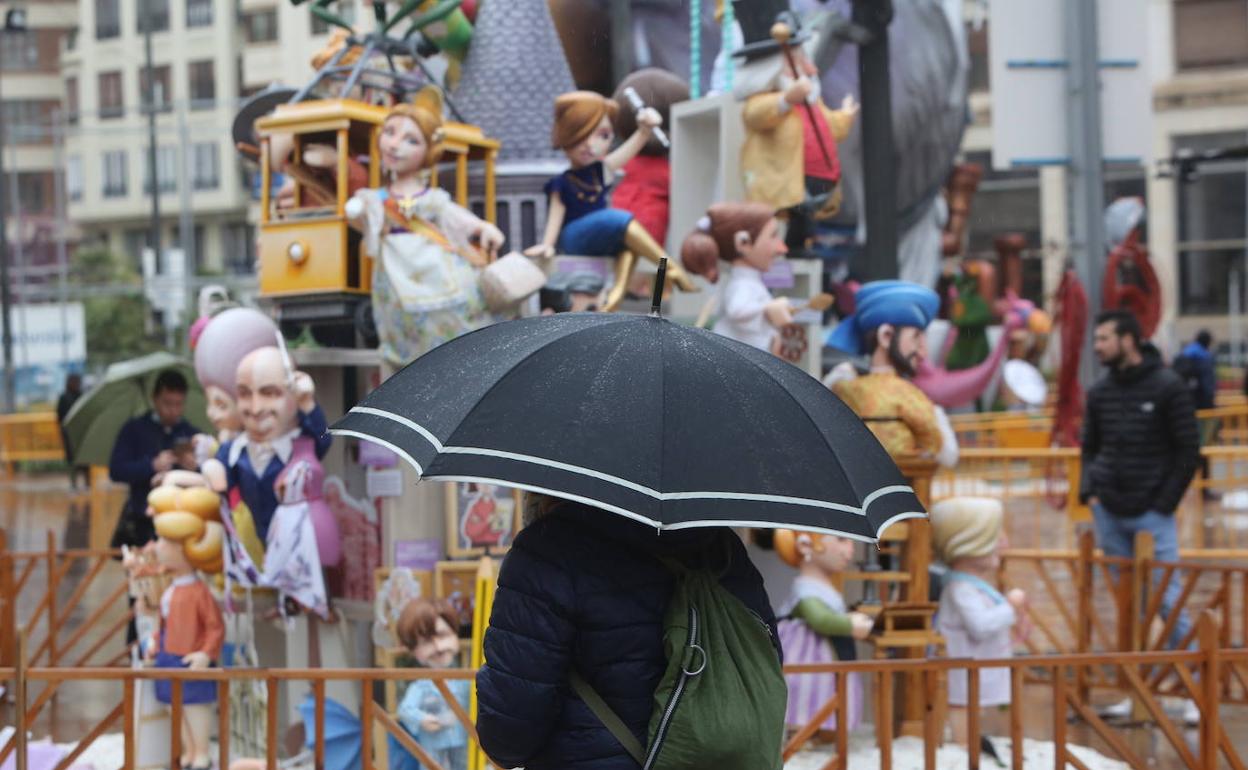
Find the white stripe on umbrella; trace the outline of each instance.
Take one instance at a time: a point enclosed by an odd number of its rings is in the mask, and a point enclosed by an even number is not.
[[[635,482],[593,469],[520,453],[478,447],[444,446],[428,429],[405,417],[378,408],[357,406],[349,411],[391,420],[416,432],[441,454],[463,454],[519,461],[571,472],[604,481],[651,497],[660,501],[693,500],[727,500],[799,505],[845,512],[865,516],[865,509],[875,500],[890,494],[914,492],[910,486],[893,485],[875,490],[864,499],[864,506],[860,507],[801,497],[747,493],[736,493],[713,491],[660,492]],[[898,520],[924,516],[919,512],[905,512],[891,517],[879,531]],[[353,436],[376,441],[373,437],[333,428],[330,433]],[[405,452],[401,452],[420,472],[422,467]],[[751,524],[722,522],[726,526],[751,526]],[[676,525],[667,527],[673,529],[680,527]],[[644,521],[653,521],[642,516]]]

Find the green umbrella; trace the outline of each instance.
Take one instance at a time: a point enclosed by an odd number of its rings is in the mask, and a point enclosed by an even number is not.
[[[144,413],[151,408],[152,389],[159,374],[166,369],[176,369],[186,377],[190,388],[187,395],[185,418],[198,428],[207,432],[206,401],[191,364],[186,360],[165,352],[159,352],[110,365],[101,381],[79,398],[66,417],[64,428],[76,462],[82,464],[107,465],[119,431],[126,420]]]

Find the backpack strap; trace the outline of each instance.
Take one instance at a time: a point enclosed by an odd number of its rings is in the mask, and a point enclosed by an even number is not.
[[[585,703],[634,760],[640,765],[645,765],[645,757],[642,745],[631,731],[605,701],[576,670],[570,672],[570,683],[573,690]]]

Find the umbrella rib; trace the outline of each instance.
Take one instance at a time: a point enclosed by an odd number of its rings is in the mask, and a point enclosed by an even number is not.
[[[444,446],[439,455],[468,455],[498,458],[542,466],[590,477],[646,495],[660,501],[673,500],[712,500],[716,499],[802,505],[862,514],[863,510],[855,506],[810,498],[766,494],[708,491],[662,492],[626,479],[597,470],[537,456],[481,447],[457,446]],[[330,431],[337,435],[346,435],[370,441],[396,450],[410,463],[420,471],[421,467],[410,455],[388,442],[373,435],[342,428],[335,428]],[[406,418],[381,409],[371,408],[370,415],[394,421],[411,429],[416,424]],[[422,470],[420,474],[426,478],[446,478],[449,474],[434,473],[426,475]]]
[[[425,477],[430,480],[458,482],[473,482],[491,484],[544,494],[590,505],[653,526],[663,531],[671,531],[711,526],[728,527],[768,528],[775,526],[775,522],[762,520],[713,520],[705,519],[677,522],[668,524],[618,506],[585,496],[512,480],[479,475],[445,474],[433,474]],[[785,527],[794,530],[829,534],[869,543],[877,542],[875,537],[846,532],[840,529],[810,525],[793,524]],[[889,519],[887,524],[900,519],[922,516],[916,513],[899,514]],[[806,504],[819,501],[797,501]],[[861,513],[855,509],[849,512]]]

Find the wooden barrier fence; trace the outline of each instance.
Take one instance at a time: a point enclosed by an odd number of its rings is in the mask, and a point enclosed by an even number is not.
[[[1092,532],[1082,532],[1077,550],[1009,549],[1003,554],[1000,575],[1002,588],[1022,587],[1029,595],[1027,615],[1035,630],[1024,644],[1031,654],[1074,654],[1104,652],[1155,652],[1169,645],[1180,618],[1211,617],[1217,622],[1220,647],[1248,649],[1248,550],[1228,549],[1181,550],[1178,563],[1155,560],[1152,538],[1145,532],[1137,536],[1133,558],[1109,557],[1096,550]],[[1077,683],[1084,697],[1092,686],[1126,689],[1128,682],[1103,672],[1088,670]],[[1175,695],[1175,683],[1161,671],[1147,678],[1149,689],[1159,695]],[[1230,688],[1227,681],[1223,701],[1248,703],[1248,687]],[[1173,581],[1180,589],[1171,612],[1163,611],[1164,586]],[[1196,641],[1198,630],[1193,623],[1189,631],[1178,638],[1175,648],[1184,650]]]
[[[64,449],[58,421],[55,412],[33,412],[0,415],[0,469],[7,475],[11,475],[15,463],[25,461],[54,461],[64,459]]]
[[[1197,648],[1187,651],[1051,655],[991,660],[923,659],[858,661],[823,665],[790,665],[784,671],[791,676],[837,675],[836,694],[826,702],[809,724],[798,728],[783,749],[786,760],[809,746],[820,726],[831,716],[843,724],[847,716],[847,683],[850,676],[870,677],[875,681],[879,768],[893,768],[891,720],[877,716],[890,714],[893,686],[899,677],[923,681],[927,708],[923,720],[926,769],[934,768],[947,711],[941,683],[951,670],[967,671],[969,697],[976,700],[983,670],[1007,667],[1011,679],[1009,749],[1016,767],[1021,767],[1027,721],[1035,728],[1035,710],[1025,700],[1047,689],[1051,699],[1045,734],[1054,740],[1057,768],[1086,766],[1069,746],[1068,714],[1077,715],[1104,744],[1101,748],[1136,769],[1148,765],[1123,736],[1105,723],[1078,689],[1090,670],[1112,668],[1155,722],[1165,744],[1188,770],[1209,770],[1223,765],[1242,770],[1246,763],[1218,718],[1230,681],[1242,688],[1248,675],[1248,650],[1223,648],[1216,617],[1206,612],[1197,620]],[[308,681],[313,705],[315,767],[325,767],[325,682],[357,680],[362,688],[360,723],[361,770],[373,770],[373,732],[379,728],[399,742],[429,770],[445,770],[373,698],[375,682],[431,680],[465,730],[471,748],[480,748],[475,726],[466,709],[454,697],[446,682],[473,678],[472,669],[287,669],[142,670],[99,668],[31,668],[21,665],[0,671],[0,678],[12,681],[17,732],[0,750],[0,764],[16,751],[19,770],[25,770],[26,730],[47,701],[42,698],[30,703],[29,686],[42,684],[44,692],[77,682],[116,683],[122,689],[117,704],[83,736],[54,770],[66,770],[102,735],[119,727],[124,736],[124,758],[120,770],[134,770],[136,753],[136,687],[141,681],[163,679],[172,681],[171,724],[182,722],[182,691],[187,681],[214,681],[218,687],[219,767],[228,768],[231,760],[229,685],[235,681],[263,681],[269,694],[265,716],[265,765],[271,770],[278,768],[278,684],[284,681]],[[1146,682],[1151,672],[1165,669],[1178,679],[1181,693],[1195,702],[1203,717],[1194,747],[1186,741]],[[823,767],[846,769],[848,765],[848,734],[838,730],[834,740],[834,754]],[[967,713],[967,744],[978,747],[981,728],[977,711]],[[180,730],[171,730],[169,752],[172,768],[181,754]],[[1044,685],[1025,684],[1029,669],[1049,672]],[[967,767],[979,768],[979,752],[971,751]]]
[[[126,581],[118,578],[111,587],[100,580],[110,563],[120,555],[116,551],[80,549],[58,550],[54,533],[47,531],[45,550],[32,552],[12,552],[7,549],[7,533],[0,529],[0,666],[15,666],[17,638],[22,632],[35,641],[29,650],[28,665],[80,667],[99,664],[116,665],[126,660],[124,631],[132,615],[128,606]],[[41,580],[34,609],[25,618],[20,611],[19,599],[27,587],[36,585],[36,578]],[[90,593],[91,601],[84,605],[84,600]]]
[[[1054,410],[1047,408],[1030,412],[987,412],[950,415],[950,422],[961,448],[1004,448],[1009,449],[1044,448],[1049,446]],[[1204,421],[1217,421],[1216,443],[1221,446],[1248,446],[1248,402],[1240,401],[1218,404],[1215,408],[1197,411],[1197,419]]]

